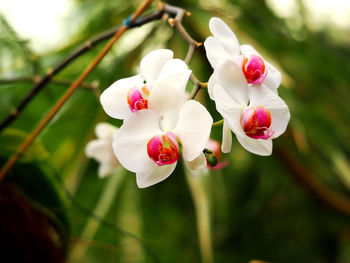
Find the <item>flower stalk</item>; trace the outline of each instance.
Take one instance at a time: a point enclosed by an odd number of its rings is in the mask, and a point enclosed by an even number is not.
[[[203,263],[214,263],[213,255],[212,240],[211,228],[210,203],[209,192],[207,188],[206,179],[208,179],[207,174],[203,171],[192,173],[189,169],[185,169],[185,173],[186,179],[190,189],[196,213],[197,227],[200,250]]]
[[[224,119],[217,121],[212,124],[212,127],[218,127],[223,125],[224,121]]]
[[[125,170],[121,168],[109,177],[105,183],[105,187],[102,191],[102,194],[97,203],[93,211],[93,213],[102,218],[104,218],[110,209],[113,202],[115,198],[119,188],[125,177]],[[89,240],[93,240],[95,235],[99,229],[100,225],[97,221],[92,218],[89,218],[80,236],[84,239]],[[69,262],[81,262],[88,247],[88,246],[79,242],[72,248],[72,252],[70,253],[71,257]]]

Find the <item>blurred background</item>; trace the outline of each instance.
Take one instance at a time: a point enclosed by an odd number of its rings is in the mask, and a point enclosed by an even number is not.
[[[225,168],[194,179],[185,174],[181,165],[166,181],[146,189],[137,189],[134,175],[120,168],[104,180],[97,177],[98,162],[86,157],[83,151],[87,142],[95,138],[94,128],[97,123],[104,121],[120,127],[121,122],[110,118],[104,113],[99,102],[99,93],[115,81],[135,74],[141,58],[151,50],[158,48],[171,48],[179,59],[185,57],[188,46],[177,32],[170,28],[166,20],[159,20],[129,31],[121,38],[101,63],[90,75],[45,129],[0,185],[0,251],[4,262],[246,262],[257,260],[269,262],[342,263],[350,262],[350,105],[350,2],[339,0],[219,0],[166,1],[190,11],[192,16],[184,18],[184,26],[195,40],[202,42],[210,35],[208,25],[209,19],[214,16],[222,18],[237,35],[241,43],[250,43],[283,73],[283,81],[278,93],[289,105],[292,117],[287,132],[274,141],[274,151],[271,157],[256,156],[244,150],[235,139],[231,153],[220,157],[230,163]],[[141,1],[79,0],[0,0],[0,121],[4,120],[30,90],[38,79],[91,38],[118,25],[134,11]],[[30,133],[68,87],[102,48],[104,44],[98,44],[66,67],[35,97],[13,123],[0,133],[0,160],[2,165]],[[204,48],[199,47],[189,65],[200,80],[206,82],[213,71],[206,59]],[[215,121],[221,118],[205,91],[200,91],[198,99],[206,105]],[[221,128],[213,128],[212,137],[221,142]],[[158,8],[154,2],[149,12]],[[204,230],[210,225],[211,235]]]

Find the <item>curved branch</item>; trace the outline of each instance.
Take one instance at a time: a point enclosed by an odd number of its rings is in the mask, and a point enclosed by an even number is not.
[[[100,62],[112,47],[117,40],[128,30],[128,26],[124,25],[119,28],[119,29],[95,58],[85,69],[77,79],[73,83],[69,88],[62,96],[49,112],[36,127],[35,129],[18,148],[16,153],[13,155],[11,157],[2,168],[0,172],[0,182],[8,172],[17,161],[23,153],[31,144],[34,140],[41,132],[61,108],[79,86],[91,72]],[[151,4],[152,0],[145,0],[134,13],[130,19],[131,23],[135,22],[139,15]]]
[[[9,84],[21,82],[38,83],[42,80],[41,79],[40,76],[23,76],[21,77],[17,77],[5,79],[0,79],[0,84]],[[72,84],[72,81],[64,79],[56,78],[51,79],[51,81],[52,83],[64,86],[68,86]],[[79,86],[82,88],[87,89],[93,89],[91,90],[97,89],[99,84],[95,81],[91,83],[83,83]]]
[[[183,18],[191,14],[182,8],[159,2],[159,8],[168,14],[175,15],[175,18],[168,19],[170,26],[174,28],[189,45],[188,51],[184,60],[188,65],[192,58],[196,48],[202,45],[202,43],[197,41],[193,39],[190,35],[184,28],[182,24]],[[194,87],[188,99],[194,99],[198,92],[202,88],[207,88],[207,83],[202,82],[198,80],[196,76],[192,72],[190,78],[193,83],[194,83]]]
[[[350,216],[350,200],[345,196],[327,187],[319,181],[316,175],[314,174],[304,166],[283,147],[276,147],[277,156],[281,160],[283,164],[289,168],[291,175],[305,186],[317,199],[330,208],[347,216]]]
[[[52,80],[53,76],[55,76],[67,66],[79,57],[94,47],[101,42],[108,39],[117,32],[125,25],[115,28],[111,29],[104,32],[90,40],[86,41],[83,45],[57,65],[53,69],[49,70],[47,74],[41,78],[39,82],[35,84],[31,91],[29,92],[12,112],[8,117],[0,123],[0,131],[12,123],[25,108],[30,101],[44,88],[44,86]],[[164,10],[159,10],[155,12],[148,15],[143,18],[138,19],[132,22],[128,23],[127,27],[132,28],[141,26],[152,21],[160,19],[164,15]]]

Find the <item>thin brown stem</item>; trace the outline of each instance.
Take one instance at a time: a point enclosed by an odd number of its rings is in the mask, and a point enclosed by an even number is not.
[[[84,80],[89,74],[99,63],[104,57],[107,53],[112,47],[115,42],[122,36],[122,34],[128,30],[128,26],[123,25],[119,29],[93,61],[92,61],[78,78],[73,83],[54,106],[51,110],[38,125],[35,129],[27,138],[24,142],[18,149],[16,153],[8,160],[0,172],[0,182],[11,168],[17,161],[23,153],[31,144],[34,140],[40,133],[43,129],[56,114],[65,103]],[[151,4],[152,0],[145,0],[140,6],[134,13],[131,18],[131,22],[135,22],[138,16]]]
[[[337,211],[346,216],[350,216],[350,200],[345,196],[329,188],[320,182],[316,175],[311,172],[307,167],[302,164],[284,147],[276,147],[277,156],[281,160],[283,164],[289,168],[290,174],[292,176],[304,185],[317,199],[330,208]]]
[[[52,81],[53,76],[57,75],[60,72],[71,63],[83,54],[90,50],[98,44],[105,40],[109,39],[111,37],[122,28],[126,26],[119,26],[116,28],[110,29],[102,33],[96,37],[90,40],[86,41],[83,45],[52,69],[48,70],[46,74],[41,78],[39,82],[35,84],[31,91],[27,94],[12,113],[5,118],[0,124],[0,131],[12,123],[21,113],[32,99],[44,88],[46,84]],[[141,26],[152,21],[158,20],[163,16],[164,12],[162,9],[157,11],[137,20],[133,21],[128,24],[128,28],[132,28]]]
[[[193,39],[189,34],[184,28],[182,24],[182,19],[183,21],[184,16],[188,16],[191,14],[190,13],[183,9],[179,7],[170,5],[162,3],[159,5],[163,5],[162,8],[166,13],[170,14],[175,15],[175,18],[170,18],[168,21],[171,26],[177,31],[188,44],[189,45],[189,49],[187,53],[186,57],[184,61],[188,64],[192,58],[195,50],[198,47],[202,45],[203,44]]]
[[[191,77],[192,82],[193,80],[194,85],[193,89],[190,95],[189,94],[189,99],[194,99],[198,93],[199,91],[199,90],[207,88],[207,85],[209,84],[201,82],[197,80],[198,81],[194,81]]]
[[[24,76],[20,77],[17,77],[5,79],[0,79],[0,84],[8,84],[24,82],[33,83],[38,83],[41,81],[41,77],[39,76]],[[63,86],[68,86],[72,84],[72,81],[64,79],[58,78],[54,78],[50,80],[52,83],[57,84]],[[98,87],[98,82],[92,82],[91,84],[89,83],[83,83],[79,86],[82,88],[87,89],[97,89]]]
[[[196,48],[202,45],[202,43],[197,41],[193,39],[183,26],[182,23],[183,18],[190,15],[190,13],[180,7],[174,6],[160,2],[160,9],[164,10],[164,12],[175,16],[175,18],[167,19],[171,27],[175,28],[175,29],[187,43],[188,43],[189,47],[188,51],[184,60],[186,64],[189,64],[194,54]],[[188,99],[194,99],[198,92],[200,88],[204,88],[208,85],[206,83],[200,82],[192,71],[190,78],[194,85],[193,89]]]

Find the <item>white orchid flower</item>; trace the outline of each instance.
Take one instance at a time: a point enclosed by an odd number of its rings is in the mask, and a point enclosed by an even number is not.
[[[213,120],[206,108],[198,102],[192,100],[186,101],[184,97],[184,92],[179,92],[171,82],[154,85],[148,99],[149,109],[138,111],[126,119],[114,138],[113,145],[114,152],[121,164],[127,169],[136,173],[137,184],[139,188],[144,188],[155,184],[167,178],[174,170],[181,154],[186,162],[194,169],[201,168],[206,166],[206,160],[202,152],[209,139],[212,124]]]
[[[213,98],[216,104],[216,108],[223,117],[224,121],[222,149],[223,153],[229,151],[231,147],[231,129],[235,134],[238,140],[243,147],[249,151],[256,154],[265,156],[272,154],[272,139],[277,138],[285,131],[289,121],[290,115],[288,107],[280,97],[263,84],[248,91],[248,85],[241,70],[237,70],[238,65],[229,60],[221,65],[223,69],[218,71],[218,82],[213,89]]]
[[[97,139],[91,141],[86,145],[85,152],[86,156],[94,159],[100,163],[98,170],[98,177],[102,178],[108,175],[115,169],[120,166],[120,164],[113,151],[112,145],[113,139],[115,135],[118,130],[118,128],[108,123],[98,123],[95,128],[95,132],[97,137]]]
[[[236,63],[244,74],[246,82],[252,86],[252,88],[259,86],[253,84],[263,84],[272,90],[277,94],[277,89],[280,85],[281,81],[281,74],[277,69],[264,59],[262,57],[251,45],[240,45],[235,35],[231,30],[226,23],[225,23],[219,18],[215,17],[210,19],[209,26],[210,30],[213,35],[207,38],[204,43],[208,60],[213,68],[214,72],[208,84],[208,91],[211,98],[212,98],[213,89],[216,82],[218,72],[223,68],[222,65],[225,61],[230,60]]]
[[[179,59],[173,59],[173,51],[166,49],[159,49],[149,53],[141,60],[140,67],[140,74],[127,78],[121,79],[115,82],[103,92],[100,98],[101,103],[106,113],[113,118],[121,119],[125,119],[139,110],[148,109],[148,99],[154,86],[161,82],[170,83],[181,92],[185,92],[186,85],[191,72],[185,62]]]

